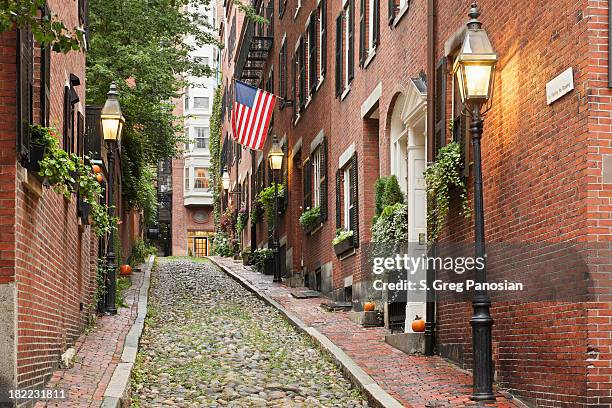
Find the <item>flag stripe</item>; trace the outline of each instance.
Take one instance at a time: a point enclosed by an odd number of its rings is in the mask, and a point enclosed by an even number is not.
[[[276,96],[270,93],[243,83],[239,81],[235,81],[235,91],[236,99],[233,105],[231,122],[234,139],[239,143],[254,150],[261,150],[265,143],[276,100]]]

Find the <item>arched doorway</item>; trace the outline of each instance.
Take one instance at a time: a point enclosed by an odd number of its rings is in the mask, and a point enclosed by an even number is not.
[[[426,226],[427,210],[426,187],[424,173],[426,169],[427,133],[426,100],[427,96],[425,83],[420,79],[413,79],[404,93],[398,96],[391,116],[390,135],[390,173],[397,177],[408,206],[408,216],[409,244],[407,249],[410,256],[415,258],[423,255],[426,250]],[[424,318],[425,312],[425,292],[409,292],[405,309],[405,328],[408,332],[412,331],[410,323],[416,315]],[[412,279],[420,280],[425,277],[425,269],[417,271]]]

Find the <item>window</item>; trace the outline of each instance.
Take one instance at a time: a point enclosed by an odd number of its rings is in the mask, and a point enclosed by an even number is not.
[[[195,57],[194,59],[196,63],[202,64],[208,66],[209,64],[209,58],[207,57]]]
[[[314,12],[310,14],[309,23],[307,28],[308,46],[307,52],[308,62],[308,83],[307,88],[309,93],[311,94],[315,91],[318,84],[317,62],[318,52],[317,48],[318,44],[316,19],[317,21],[317,16]]]
[[[189,174],[190,170],[188,167],[184,169],[184,187],[185,191],[188,191],[190,188],[190,181]]]
[[[321,0],[317,10],[319,23],[319,27],[318,38],[319,44],[318,49],[320,50],[319,67],[319,75],[322,79],[324,77],[326,68],[327,52],[326,48],[327,38],[327,25],[326,4],[326,0]]]
[[[354,76],[354,0],[348,0],[343,10],[336,20],[336,95],[340,97],[347,89]]]
[[[189,88],[188,86],[185,90],[184,99],[184,108],[185,110],[189,110],[190,108],[190,99],[189,92]]]
[[[405,14],[403,11],[407,9],[409,5],[409,0],[388,0],[388,21],[389,25],[393,25],[397,16],[398,12],[401,12],[400,19],[401,15]]]
[[[379,34],[379,0],[361,0],[360,15],[360,66],[364,67],[367,60],[373,56],[375,49],[378,44]]]
[[[351,175],[353,174],[351,164],[345,168],[344,173],[344,186],[343,191],[344,213],[344,221],[343,225],[345,230],[351,230],[351,211],[354,207],[354,203],[352,199],[352,184]]]
[[[299,98],[299,105],[300,111],[305,107],[306,103],[306,86],[307,81],[306,74],[306,50],[307,46],[304,37],[300,37],[297,45],[296,52],[296,56],[298,76],[297,80],[298,84],[297,87]]]
[[[195,148],[198,149],[208,149],[209,147],[209,143],[210,129],[207,127],[196,127],[195,130]]]
[[[193,108],[196,109],[209,109],[209,97],[194,97],[193,100]]]
[[[201,167],[196,167],[194,170],[194,189],[199,190],[209,190],[209,184],[208,169]]]
[[[322,174],[321,163],[321,149],[319,146],[315,151],[312,156],[312,161],[313,197],[313,207],[319,207],[321,203],[321,178]]]

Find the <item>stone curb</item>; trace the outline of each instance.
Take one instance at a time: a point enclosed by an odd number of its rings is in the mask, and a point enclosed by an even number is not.
[[[294,314],[286,309],[279,303],[267,295],[246,279],[239,275],[231,271],[212,258],[208,258],[224,272],[238,282],[248,290],[267,303],[281,312],[295,328],[311,337],[319,346],[322,350],[332,357],[333,361],[339,366],[352,383],[366,395],[370,404],[375,407],[380,408],[400,408],[404,406],[384,390],[360,367],[341,349],[337,346],[326,336],[313,327],[309,326]]]
[[[147,314],[148,296],[151,272],[155,256],[151,255],[145,264],[143,282],[138,294],[138,305],[136,318],[125,339],[121,359],[114,371],[110,381],[104,393],[104,399],[102,404],[102,408],[118,408],[129,407],[130,403],[129,386],[130,388],[130,377],[136,358],[140,338],[143,332],[145,319]]]

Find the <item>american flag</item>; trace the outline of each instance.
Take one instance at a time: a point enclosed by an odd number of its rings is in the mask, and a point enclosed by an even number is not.
[[[236,80],[235,83],[235,99],[232,111],[231,120],[233,135],[234,139],[239,143],[254,150],[262,150],[266,139],[271,118],[274,110],[276,99],[275,95]]]

